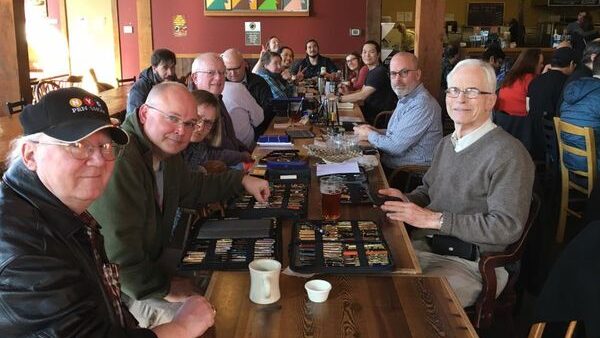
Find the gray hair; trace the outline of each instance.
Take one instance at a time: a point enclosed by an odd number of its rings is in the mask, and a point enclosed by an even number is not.
[[[496,91],[496,76],[494,68],[488,63],[478,59],[466,59],[459,62],[452,70],[447,76],[447,83],[450,84],[454,75],[464,67],[479,67],[483,71],[487,85],[486,90],[493,93]]]
[[[191,73],[193,74],[201,70],[203,64],[210,61],[211,59],[216,62],[223,62],[219,54],[214,53],[210,52],[206,52],[208,53],[203,53],[198,55],[194,60],[191,67]]]
[[[46,134],[40,132],[29,135],[21,136],[11,141],[8,153],[5,160],[6,168],[8,168],[14,164],[22,160],[22,156],[21,149],[25,143],[35,141],[39,141],[41,137]]]

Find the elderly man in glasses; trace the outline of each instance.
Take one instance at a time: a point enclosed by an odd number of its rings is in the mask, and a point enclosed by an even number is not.
[[[192,73],[193,87],[196,89],[206,90],[214,95],[219,99],[220,105],[221,134],[222,140],[220,147],[209,149],[208,160],[220,160],[225,162],[229,165],[233,165],[252,160],[247,146],[241,141],[237,137],[232,119],[223,100],[223,92],[225,84],[226,74],[225,64],[218,54],[214,53],[204,53],[197,56],[192,65]],[[237,152],[239,155],[232,159],[230,156],[224,157],[220,149],[223,149]]]
[[[13,142],[7,171],[0,187],[0,265],[0,332],[6,337],[197,337],[214,323],[214,312],[209,303],[200,296],[190,297],[174,320],[151,330],[137,328],[135,320],[122,304],[119,286],[119,267],[107,261],[98,223],[86,210],[103,192],[111,177],[116,159],[129,138],[126,133],[111,124],[106,105],[100,98],[79,88],[66,88],[49,93],[35,105],[28,105],[20,115],[24,136]]]
[[[382,189],[380,193],[400,198],[404,201],[388,201],[381,207],[390,219],[407,223],[418,228],[411,235],[424,274],[446,277],[464,307],[474,304],[483,287],[478,265],[480,253],[503,251],[506,247],[519,239],[528,216],[534,176],[534,166],[528,152],[519,141],[492,123],[490,116],[496,100],[495,89],[496,79],[494,69],[482,60],[468,59],[458,63],[447,77],[449,87],[446,92],[447,110],[455,125],[455,132],[443,138],[436,149],[431,166],[424,177],[422,185],[406,195],[395,189]],[[497,268],[496,273],[498,295],[505,286],[509,275],[504,268]]]
[[[355,132],[361,140],[367,140],[382,152],[382,162],[388,171],[403,165],[415,164],[422,165],[430,165],[435,147],[442,137],[441,109],[435,98],[434,99],[421,82],[421,71],[418,67],[418,61],[414,54],[402,52],[393,56],[390,65],[390,77],[391,87],[399,98],[386,130],[379,130],[372,126],[366,124],[355,127]]]
[[[152,327],[170,320],[183,302],[198,293],[193,280],[173,274],[177,262],[169,262],[167,246],[170,240],[177,207],[197,208],[199,204],[225,200],[245,189],[261,201],[265,201],[269,195],[268,183],[235,170],[218,175],[205,175],[189,172],[180,153],[187,147],[194,130],[200,127],[196,100],[184,85],[173,82],[164,82],[153,87],[146,102],[139,109],[137,113],[128,117],[122,128],[130,133],[131,141],[115,164],[115,172],[104,194],[90,207],[90,211],[102,227],[108,257],[111,261],[120,265],[122,290],[127,305],[142,327]]]

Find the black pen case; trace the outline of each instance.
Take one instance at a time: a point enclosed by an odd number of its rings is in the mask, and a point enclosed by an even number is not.
[[[249,264],[253,259],[266,258],[282,261],[282,239],[281,226],[275,218],[267,218],[263,219],[232,219],[218,220],[212,219],[199,222],[192,227],[186,246],[181,258],[179,266],[181,270],[247,270]]]
[[[371,273],[391,271],[395,268],[391,253],[379,226],[376,222],[368,220],[362,221],[337,221],[308,220],[294,222],[292,240],[290,246],[290,268],[295,271],[305,273],[342,273],[346,274],[357,273]]]

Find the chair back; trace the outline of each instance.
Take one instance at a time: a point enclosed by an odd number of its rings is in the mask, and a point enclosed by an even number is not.
[[[547,323],[536,323],[531,326],[528,338],[540,338],[543,336],[543,332]],[[575,331],[575,326],[576,328],[577,321],[570,321],[567,328],[565,333],[564,338],[572,338]]]
[[[34,88],[33,98],[33,102],[34,104],[38,102],[43,96],[52,91],[59,89],[60,87],[57,83],[51,80],[44,80],[37,83]]]
[[[490,253],[486,253],[481,256],[479,263],[479,269],[482,276],[482,291],[475,304],[473,313],[471,313],[473,325],[477,328],[486,328],[491,325],[495,312],[503,310],[510,316],[513,308],[516,302],[516,292],[515,288],[520,272],[520,261],[523,255],[527,238],[530,231],[537,218],[541,204],[540,198],[534,193],[532,196],[528,217],[521,234],[518,240],[510,245],[502,252]],[[497,282],[495,269],[499,267],[505,267],[509,273],[508,282],[500,295],[496,299],[497,287]]]
[[[581,219],[582,213],[572,209],[569,206],[569,193],[571,189],[582,194],[588,199],[596,181],[597,170],[595,137],[593,129],[589,127],[580,127],[566,122],[557,117],[554,117],[554,122],[558,147],[562,185],[561,188],[561,201],[559,221],[556,236],[556,241],[560,243],[563,242],[566,222],[568,213]],[[565,154],[570,154],[582,157],[586,159],[586,169],[575,168],[571,168],[565,164]],[[569,134],[581,137],[584,140],[585,148],[581,149],[565,143],[562,135]]]
[[[374,127],[380,129],[386,129],[390,119],[393,113],[393,111],[383,111],[379,113],[378,113],[375,118],[373,124]]]
[[[135,83],[136,79],[136,76],[132,76],[134,77],[119,79],[120,78],[116,78],[116,80],[118,87],[120,87],[127,84],[131,84]]]
[[[62,88],[76,87],[80,87],[82,83],[83,77],[84,76],[80,76],[70,75],[64,79],[59,81],[59,86]]]
[[[114,88],[112,85],[98,81],[95,71],[93,68],[90,68],[89,71],[90,77],[91,75],[92,80],[95,84],[99,93],[100,92],[110,89]]]
[[[22,112],[23,109],[26,104],[26,103],[22,97],[21,100],[17,101],[9,102],[6,103],[7,109],[10,117],[14,114]]]

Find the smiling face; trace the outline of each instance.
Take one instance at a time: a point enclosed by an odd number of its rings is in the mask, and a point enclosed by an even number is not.
[[[289,49],[288,48],[284,48],[281,52],[280,54],[282,59],[281,66],[286,69],[292,66],[294,56],[293,52]]]
[[[375,45],[371,44],[365,44],[364,46],[363,44],[362,52],[361,56],[362,56],[363,63],[371,68],[376,66],[379,62],[379,54]]]
[[[192,78],[197,89],[200,89],[208,91],[217,96],[221,94],[224,88],[226,69],[222,59],[215,54],[207,54],[202,56],[202,58],[198,64],[198,70],[192,73]]]
[[[83,160],[75,159],[66,147],[57,145],[37,144],[26,142],[22,149],[23,161],[28,169],[36,172],[40,180],[46,188],[74,212],[81,213],[95,200],[102,194],[111,176],[115,162],[105,160],[98,149],[88,158]],[[108,132],[101,130],[89,136],[80,142],[96,147],[111,142]],[[44,134],[38,142],[61,142]]]
[[[273,56],[270,61],[269,64],[264,65],[265,69],[273,73],[281,73],[282,68],[281,65],[282,60],[281,57],[277,56]]]
[[[306,54],[310,57],[316,57],[319,53],[319,48],[317,43],[313,41],[309,41],[306,45]]]
[[[280,47],[280,40],[276,37],[272,37],[268,42],[267,44],[268,50],[274,52],[278,52],[278,51]]]
[[[176,86],[172,85],[153,97],[148,99],[146,103],[139,108],[139,118],[144,133],[152,144],[154,155],[162,159],[177,154],[188,146],[193,129],[184,126],[181,122],[197,122],[197,118],[196,103],[193,97],[185,87],[180,85]],[[175,117],[179,122],[175,123],[173,117]]]
[[[476,129],[485,123],[489,119],[496,100],[496,94],[480,94],[478,97],[470,99],[462,93],[456,98],[452,98],[446,95],[446,103],[448,114],[454,122],[458,136],[461,137]],[[485,92],[494,92],[493,87],[486,83],[486,76],[482,67],[475,65],[466,65],[457,70],[449,80],[448,87],[455,87],[461,90],[468,88],[475,88]]]

